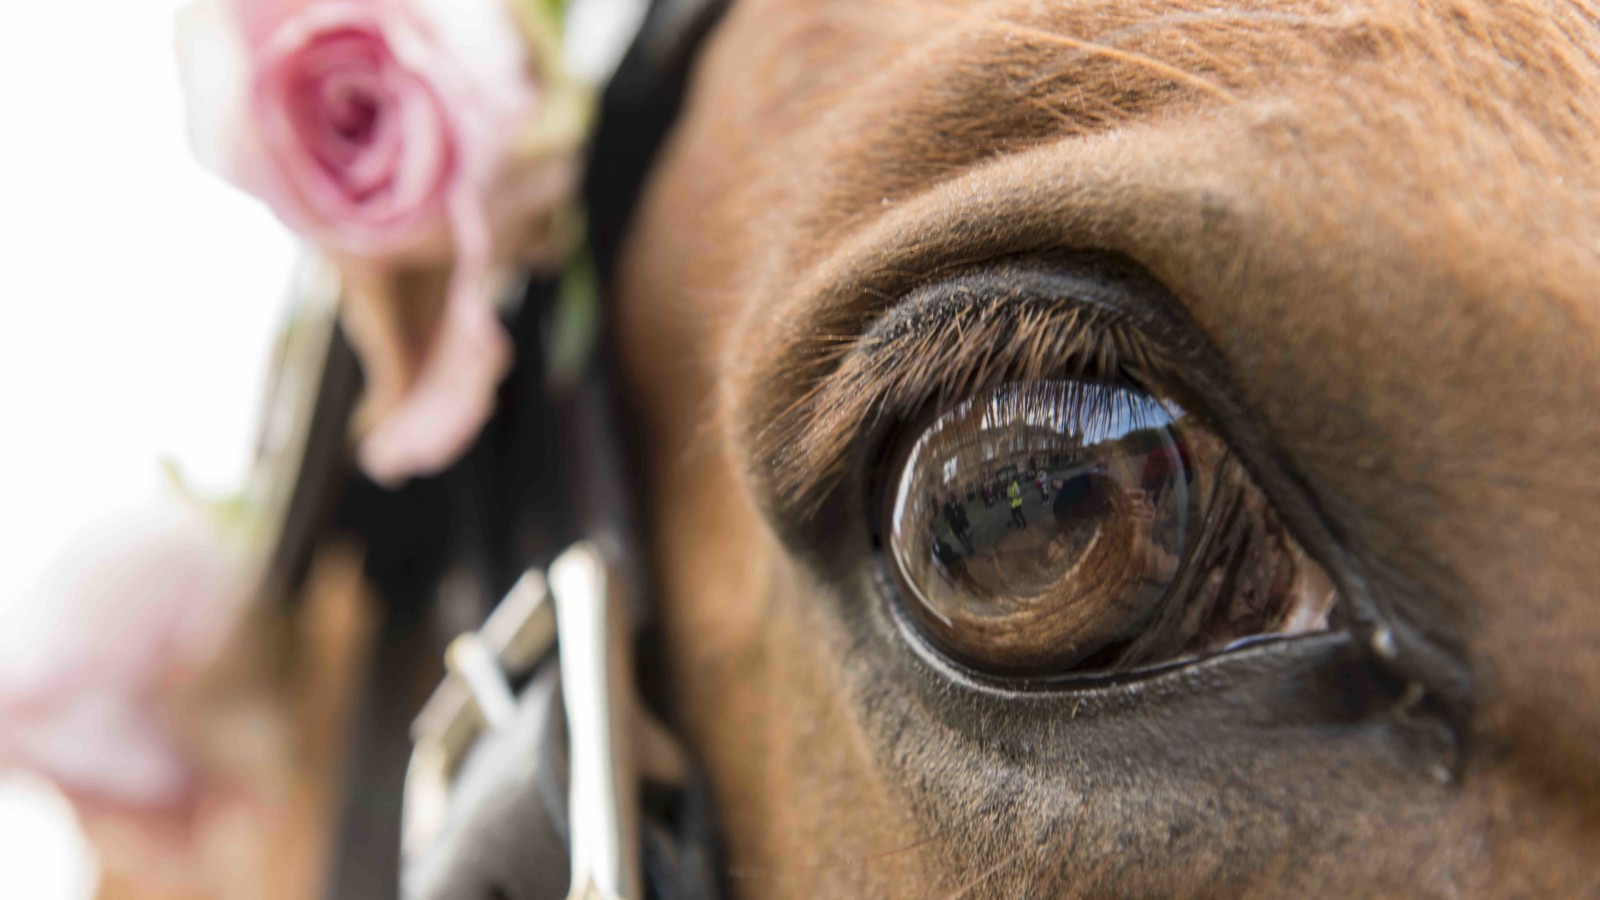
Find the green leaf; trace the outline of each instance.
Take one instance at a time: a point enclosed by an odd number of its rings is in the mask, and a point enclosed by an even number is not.
[[[597,345],[600,332],[600,310],[598,276],[587,248],[573,255],[562,278],[555,313],[555,320],[547,350],[549,382],[557,389],[577,384]]]

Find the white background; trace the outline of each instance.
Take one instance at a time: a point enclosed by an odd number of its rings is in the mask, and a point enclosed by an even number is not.
[[[159,502],[163,486],[159,461],[171,457],[202,490],[226,493],[239,487],[245,474],[274,331],[285,310],[284,292],[296,245],[263,207],[199,168],[188,156],[172,47],[172,17],[181,0],[12,0],[0,12],[0,344],[0,619],[30,604],[49,603],[50,585],[39,583],[43,569],[108,514]],[[0,775],[0,897],[81,898],[92,875],[65,812],[38,783]]]

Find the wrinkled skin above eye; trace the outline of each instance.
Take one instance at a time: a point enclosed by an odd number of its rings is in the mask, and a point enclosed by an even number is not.
[[[1249,637],[1325,629],[1334,594],[1326,575],[1299,550],[1221,441],[1179,406],[1133,387],[1078,380],[1051,380],[1010,384],[937,415],[899,455],[884,531],[906,607],[925,635],[944,652],[987,673],[1038,676],[1119,670],[1204,653]]]

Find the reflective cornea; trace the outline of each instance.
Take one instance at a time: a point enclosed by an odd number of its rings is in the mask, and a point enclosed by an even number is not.
[[[1337,595],[1324,571],[1300,550],[1222,440],[1176,403],[1129,384],[1060,378],[1008,384],[943,411],[909,435],[895,459],[893,491],[882,526],[892,571],[911,619],[934,646],[963,664],[991,674],[1034,677],[1123,671],[1211,653],[1250,639],[1326,630]]]

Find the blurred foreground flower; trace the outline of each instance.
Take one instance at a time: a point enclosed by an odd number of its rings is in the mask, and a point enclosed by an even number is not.
[[[196,511],[159,508],[102,521],[46,572],[33,592],[0,602],[0,632],[6,634],[6,653],[0,656],[0,761],[42,771],[74,795],[133,806],[170,806],[184,802],[194,787],[189,755],[176,737],[165,701],[173,690],[209,664],[239,612],[236,558]]]
[[[564,249],[554,245],[576,181],[576,154],[587,126],[588,93],[561,73],[558,23],[543,0],[199,0],[179,16],[179,52],[189,109],[191,139],[199,159],[238,186],[264,199],[282,220],[336,260],[346,277],[344,321],[367,375],[368,393],[358,458],[370,476],[390,483],[445,468],[468,446],[492,410],[496,387],[510,365],[510,344],[496,317],[492,269],[517,257],[558,257]]]
[[[158,502],[99,520],[72,541],[26,593],[0,599],[0,632],[7,636],[0,660],[0,774],[15,768],[42,774],[69,798],[106,876],[99,896],[169,898],[285,898],[313,896],[321,875],[320,862],[344,732],[365,653],[359,557],[335,549],[319,558],[297,605],[262,607],[255,516],[242,502],[203,503],[191,496],[166,495]]]

